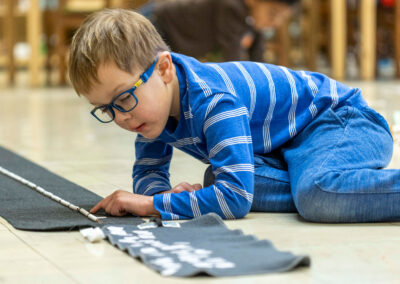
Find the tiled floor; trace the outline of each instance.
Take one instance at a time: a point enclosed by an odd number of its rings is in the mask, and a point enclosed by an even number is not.
[[[5,220],[0,218],[0,283],[159,283],[201,282],[214,283],[400,283],[400,223],[336,225],[316,224],[304,222],[295,214],[257,214],[251,213],[245,219],[225,222],[231,228],[240,228],[245,232],[272,241],[278,249],[311,256],[313,266],[288,273],[217,279],[204,277],[187,279],[165,278],[103,241],[95,244],[87,243],[78,232],[39,233],[14,230]],[[103,196],[118,188],[131,190],[131,170],[134,154],[134,135],[119,129],[113,125],[100,125],[89,114],[89,105],[82,99],[78,98],[70,88],[33,89],[20,87],[13,89],[0,89],[0,144]],[[349,85],[361,87],[369,103],[384,115],[395,129],[400,128],[400,82],[376,82],[370,83],[350,82]],[[171,166],[172,185],[182,181],[201,182],[205,166],[177,150]],[[396,143],[393,161],[389,167],[400,167],[399,147]]]

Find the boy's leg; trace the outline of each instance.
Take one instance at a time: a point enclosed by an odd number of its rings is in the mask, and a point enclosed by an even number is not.
[[[298,211],[307,220],[317,222],[367,222],[386,221],[400,218],[400,169],[381,169],[389,164],[392,155],[393,143],[386,121],[378,114],[370,108],[357,109],[353,107],[345,106],[335,110],[329,109],[321,114],[309,125],[303,130],[282,150],[289,169],[290,180],[293,198]]]
[[[268,212],[297,212],[293,200],[290,188],[289,177],[286,164],[282,155],[277,151],[261,156],[256,155],[254,158],[255,173],[254,186],[254,193],[251,211]]]
[[[288,172],[287,171],[287,166],[283,159],[282,155],[276,151],[262,156],[257,155],[254,157],[255,173],[255,179],[253,201],[251,211],[266,212],[297,212],[295,207],[290,189]],[[203,185],[206,187],[214,183],[214,179],[215,179],[210,165],[205,172]]]

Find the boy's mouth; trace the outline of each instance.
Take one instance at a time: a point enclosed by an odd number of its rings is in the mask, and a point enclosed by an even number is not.
[[[144,129],[145,125],[145,123],[142,124],[135,128],[132,128],[131,130],[136,132],[140,132]]]

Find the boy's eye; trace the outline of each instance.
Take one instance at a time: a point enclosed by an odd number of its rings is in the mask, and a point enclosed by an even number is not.
[[[123,95],[122,95],[120,99],[121,102],[127,101],[130,97],[130,94],[128,93]]]
[[[104,113],[108,112],[108,108],[107,107],[104,107],[100,108],[100,110],[103,114]]]

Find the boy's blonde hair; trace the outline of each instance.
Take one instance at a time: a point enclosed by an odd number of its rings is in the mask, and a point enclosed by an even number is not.
[[[135,70],[140,69],[144,70],[151,65],[158,52],[163,51],[169,51],[169,48],[158,33],[153,25],[143,16],[133,11],[120,9],[106,9],[102,11],[94,13],[88,17],[74,35],[70,49],[68,66],[69,72],[69,76],[75,90],[79,94],[87,94],[95,82],[99,83],[97,73],[100,65],[107,62],[112,61],[122,70],[131,73]]]

